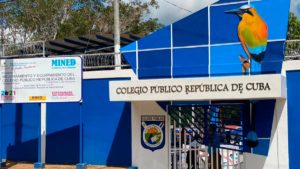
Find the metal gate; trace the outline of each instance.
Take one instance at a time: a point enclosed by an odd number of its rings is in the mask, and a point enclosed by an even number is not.
[[[173,105],[168,108],[168,113],[170,117],[170,130],[169,161],[169,169],[243,169],[243,157],[242,153],[243,149],[243,111],[244,107],[243,104],[217,104],[215,105]]]

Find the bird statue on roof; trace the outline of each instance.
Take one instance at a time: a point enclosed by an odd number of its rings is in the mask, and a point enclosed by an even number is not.
[[[241,55],[240,54],[240,59],[242,63],[242,70],[243,74],[246,74],[246,70],[250,68],[251,66],[251,61],[253,60],[258,63],[262,63],[261,62],[264,58],[265,53],[267,45],[268,35],[268,28],[266,23],[265,22],[258,13],[255,8],[248,5],[244,5],[237,9],[227,11],[224,13],[235,14],[239,17],[240,21],[238,27],[238,36],[245,51],[247,55],[247,59]]]

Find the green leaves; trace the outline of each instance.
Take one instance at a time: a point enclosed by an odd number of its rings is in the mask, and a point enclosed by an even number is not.
[[[294,13],[290,13],[289,18],[288,28],[288,32],[287,39],[300,39],[300,21]]]
[[[294,13],[290,13],[288,27],[287,39],[289,40],[298,39],[299,41],[300,37],[300,21]],[[290,41],[288,41],[286,45],[286,49],[285,54],[287,56],[295,56],[300,55],[300,42]]]
[[[67,37],[99,33],[113,33],[113,13],[112,0],[16,0],[9,3],[1,4],[0,9],[2,11],[2,19],[6,21],[2,26],[4,29],[8,28],[11,34],[7,35],[7,37],[2,36],[2,42],[14,39],[13,42],[17,41],[17,35],[22,37],[22,42],[30,41],[49,40]],[[121,33],[129,33],[146,34],[154,31],[162,26],[157,19],[145,19],[145,15],[149,12],[149,7],[158,7],[156,0],[151,0],[147,2],[140,0],[132,0],[127,3],[120,1],[120,13]]]

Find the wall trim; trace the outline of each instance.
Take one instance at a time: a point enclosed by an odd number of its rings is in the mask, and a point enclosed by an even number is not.
[[[284,61],[283,63],[282,70],[283,72],[288,71],[300,70],[300,60],[291,60],[287,61]]]
[[[120,70],[113,70],[95,71],[84,71],[83,74],[83,79],[105,79],[112,78],[110,79],[117,78],[134,78],[136,76],[132,69],[122,69]]]

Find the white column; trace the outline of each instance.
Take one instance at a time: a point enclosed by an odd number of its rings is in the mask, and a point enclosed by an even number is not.
[[[46,153],[46,103],[41,103],[41,131],[40,129],[41,133],[40,132],[41,136],[41,141],[40,139],[41,143],[41,147],[40,151],[41,151],[40,153],[41,157],[40,161],[41,163],[45,163]]]
[[[120,29],[119,12],[119,0],[114,0],[114,31],[114,39],[115,47],[114,45],[115,59],[114,57],[115,63],[115,69],[121,69],[121,62],[120,45]]]

